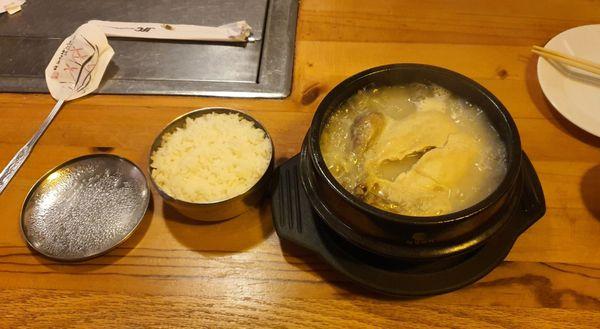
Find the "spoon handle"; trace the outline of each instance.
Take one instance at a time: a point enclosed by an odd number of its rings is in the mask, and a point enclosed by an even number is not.
[[[65,101],[61,99],[56,104],[50,113],[43,122],[38,130],[34,135],[15,155],[4,169],[0,173],[0,195],[3,192],[11,180],[28,157],[39,139],[43,134],[59,111]]]

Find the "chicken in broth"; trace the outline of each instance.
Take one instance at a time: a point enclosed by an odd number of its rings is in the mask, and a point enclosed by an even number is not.
[[[438,86],[415,83],[405,85],[366,89],[357,93],[332,112],[320,136],[320,148],[326,164],[336,180],[350,192],[367,203],[384,210],[400,214],[415,216],[434,216],[455,212],[466,208],[484,199],[496,189],[506,173],[506,150],[498,134],[480,109]]]

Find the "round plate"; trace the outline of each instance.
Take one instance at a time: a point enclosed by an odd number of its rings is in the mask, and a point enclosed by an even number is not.
[[[600,86],[600,76],[539,57],[537,69],[539,81],[544,94],[556,109],[568,120],[589,133],[600,136]],[[600,25],[588,25],[578,27],[562,32],[548,42],[544,47],[570,55],[595,62],[600,63],[600,48],[596,41],[600,39]]]
[[[70,160],[48,172],[33,186],[25,200],[21,214],[21,228],[24,238],[31,247],[46,257],[64,261],[79,261],[95,257],[107,252],[127,239],[140,223],[148,207],[150,195],[145,176],[138,167],[128,160],[112,155],[89,155]]]

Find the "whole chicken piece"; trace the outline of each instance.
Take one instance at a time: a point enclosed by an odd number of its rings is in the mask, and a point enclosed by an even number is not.
[[[353,149],[355,153],[364,153],[374,142],[380,134],[384,127],[385,121],[384,116],[378,112],[370,112],[357,117],[353,123],[350,129]]]

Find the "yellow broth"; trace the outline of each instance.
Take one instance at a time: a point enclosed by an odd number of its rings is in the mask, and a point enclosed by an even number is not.
[[[414,216],[434,216],[455,212],[466,208],[484,199],[496,189],[506,173],[506,150],[498,134],[480,109],[439,86],[415,83],[411,84],[361,90],[332,112],[320,136],[320,148],[330,172],[343,187],[362,200],[378,208],[395,213]]]

